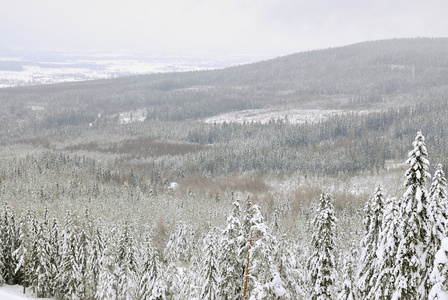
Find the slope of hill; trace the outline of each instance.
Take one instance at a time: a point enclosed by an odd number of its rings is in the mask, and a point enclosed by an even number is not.
[[[385,108],[435,100],[442,97],[448,89],[448,38],[432,39],[422,38],[420,39],[402,39],[368,42],[337,48],[300,53],[261,62],[219,70],[202,71],[134,76],[118,79],[7,89],[0,90],[0,100],[4,103],[1,113],[2,123],[15,123],[13,127],[30,120],[69,111],[87,113],[91,116],[83,121],[84,125],[90,123],[96,114],[109,115],[136,108],[148,108],[148,117],[161,120],[186,120],[199,119],[231,111],[277,106],[310,109],[365,109]],[[42,107],[37,113],[32,107]]]

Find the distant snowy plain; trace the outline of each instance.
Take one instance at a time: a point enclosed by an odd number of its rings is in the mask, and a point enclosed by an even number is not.
[[[175,55],[136,53],[94,52],[83,52],[71,50],[4,50],[0,49],[0,88],[31,85],[59,83],[112,78],[132,75],[156,73],[194,71],[199,70],[223,68],[263,60],[269,57],[246,55],[225,55],[207,54]]]

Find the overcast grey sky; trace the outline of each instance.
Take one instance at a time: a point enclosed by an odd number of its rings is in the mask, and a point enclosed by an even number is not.
[[[67,48],[89,50],[95,49],[100,50],[179,54],[193,53],[252,54],[278,56],[308,50],[339,46],[365,41],[401,37],[448,37],[448,0],[252,0],[47,0],[0,0],[0,48],[23,47],[48,48]]]

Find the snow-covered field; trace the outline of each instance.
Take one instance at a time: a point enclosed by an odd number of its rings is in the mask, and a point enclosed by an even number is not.
[[[261,109],[247,110],[227,113],[205,119],[205,123],[209,123],[238,122],[236,123],[253,122],[251,121],[257,122],[266,123],[272,120],[283,120],[287,119],[290,123],[298,124],[296,123],[315,122],[323,121],[333,115],[343,113],[343,110],[303,110],[301,109],[272,108],[268,109]]]
[[[263,57],[246,55],[223,56],[208,54],[199,54],[183,56],[153,55],[144,54],[118,53],[76,52],[67,50],[63,51],[27,50],[11,51],[7,53],[0,53],[0,88],[16,86],[59,83],[111,78],[132,75],[169,72],[179,72],[221,68],[258,61],[267,58]]]
[[[0,286],[0,299],[3,300],[14,300],[33,299],[37,299],[36,295],[33,295],[32,291],[28,289],[26,290],[26,294],[23,294],[23,287],[18,285],[8,285],[4,284],[3,286]],[[38,298],[44,300],[47,299],[55,299],[53,298]]]

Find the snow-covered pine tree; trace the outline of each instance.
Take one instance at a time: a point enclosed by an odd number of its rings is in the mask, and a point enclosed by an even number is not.
[[[30,217],[30,210],[28,207],[28,214],[22,213],[18,220],[19,234],[19,245],[17,249],[13,252],[13,256],[16,259],[17,263],[15,266],[15,272],[20,279],[20,283],[23,287],[23,294],[27,286],[29,286],[31,279],[30,265],[32,264],[30,259],[31,255],[32,243],[33,236],[29,227],[31,222],[28,222],[28,218]]]
[[[98,285],[101,264],[101,260],[104,254],[105,246],[102,229],[101,227],[97,227],[91,240],[89,256],[87,258],[87,272],[86,276],[89,281],[88,283],[90,292],[93,292],[93,297],[96,292]]]
[[[235,201],[233,204],[233,210],[227,219],[227,226],[223,233],[223,237],[220,243],[220,249],[218,257],[219,267],[219,279],[218,286],[219,296],[223,299],[235,299],[241,296],[241,281],[243,270],[243,263],[240,258],[241,256],[241,248],[243,236],[242,235],[242,230],[240,220],[240,209],[239,202]]]
[[[358,294],[358,289],[355,283],[356,264],[358,257],[358,248],[353,243],[349,251],[345,253],[345,256],[343,260],[342,277],[342,287],[338,295],[338,300],[346,300],[367,299],[365,298],[360,298]]]
[[[441,247],[436,253],[432,272],[430,278],[432,285],[433,285],[429,293],[429,300],[444,300],[448,299],[448,238],[444,238],[441,242]]]
[[[19,246],[19,233],[18,231],[14,212],[6,202],[3,206],[2,215],[2,219],[0,231],[2,248],[2,253],[1,257],[4,268],[2,270],[2,276],[6,284],[14,284],[18,283],[18,279],[15,272],[17,261],[13,254]]]
[[[364,226],[364,237],[361,242],[361,254],[359,262],[359,267],[356,276],[358,278],[357,283],[360,293],[361,299],[366,299],[375,283],[378,273],[375,265],[377,260],[377,252],[379,245],[380,232],[382,228],[383,224],[384,215],[386,207],[384,191],[379,185],[375,190],[372,197],[366,202],[364,209],[364,218],[363,222]]]
[[[297,260],[296,255],[293,251],[293,248],[298,244],[295,244],[288,239],[285,234],[280,238],[275,254],[275,262],[281,279],[287,292],[291,299],[301,299],[305,297],[302,285],[305,277]]]
[[[395,259],[399,243],[400,244],[398,202],[395,198],[386,198],[385,205],[385,209],[382,226],[378,240],[378,249],[376,253],[376,259],[374,263],[375,275],[375,279],[369,293],[366,297],[366,299],[384,300],[391,298],[395,288],[394,280],[395,276]]]
[[[136,251],[135,244],[132,233],[133,229],[127,222],[122,227],[121,235],[119,237],[117,258],[118,270],[118,284],[117,286],[119,299],[135,299],[138,294],[138,282],[136,274],[137,268]]]
[[[56,279],[57,281],[57,296],[63,299],[73,299],[82,298],[84,292],[84,288],[82,280],[83,276],[79,263],[78,258],[79,257],[78,250],[79,229],[73,220],[73,213],[68,209],[65,215],[62,244],[61,257],[61,262],[59,268],[59,272]]]
[[[179,222],[176,227],[175,231],[170,237],[164,252],[164,259],[169,263],[186,263],[190,262],[193,250],[194,244],[194,238],[193,231],[190,225],[183,222]]]
[[[426,265],[427,269],[426,273],[428,277],[433,270],[435,253],[440,249],[441,241],[447,236],[448,222],[448,209],[447,186],[445,175],[441,164],[439,164],[433,178],[431,187],[429,193],[430,201],[427,210],[428,216],[431,224],[429,242],[426,247]],[[431,282],[426,279],[426,290],[431,289]]]
[[[425,143],[425,139],[419,131],[413,143],[414,149],[409,153],[409,157],[406,163],[410,165],[406,173],[406,179],[405,184],[406,190],[399,204],[399,211],[400,243],[398,247],[395,263],[396,272],[395,283],[395,289],[392,299],[426,299],[429,291],[426,289],[428,277],[425,259],[427,255],[425,248],[429,241],[431,227],[427,212],[429,200],[429,195],[425,186],[426,180],[431,177],[428,172],[429,166],[428,155]]]
[[[218,292],[218,286],[219,276],[218,268],[219,268],[217,259],[218,253],[218,244],[220,240],[220,236],[219,232],[217,228],[213,228],[203,239],[203,245],[201,258],[199,267],[200,289],[200,293],[199,295],[200,299],[219,299]]]
[[[165,292],[167,300],[168,299],[174,299],[178,296],[183,284],[182,283],[183,280],[182,275],[179,271],[179,270],[174,263],[169,263],[163,271],[164,271],[162,276],[161,277],[161,281],[165,283],[165,288],[166,286]],[[184,294],[187,295],[187,293]]]
[[[334,292],[334,286],[336,278],[335,259],[333,252],[335,247],[335,242],[336,224],[337,220],[334,214],[333,197],[330,193],[322,193],[317,208],[317,213],[313,221],[313,228],[312,243],[314,250],[308,262],[310,290],[311,292],[310,299],[315,300],[319,300],[332,299]]]
[[[108,299],[118,299],[118,277],[117,272],[116,255],[112,243],[110,243],[105,245],[104,253],[100,260],[100,267],[99,271],[98,282],[95,297],[95,299],[99,300]]]
[[[53,218],[50,229],[49,233],[48,248],[48,253],[50,268],[50,272],[51,272],[49,280],[50,280],[50,289],[49,294],[54,296],[57,292],[57,276],[59,273],[59,269],[61,264],[61,260],[60,249],[61,249],[60,244],[61,243],[59,231],[59,223],[57,218]]]
[[[250,222],[250,236],[252,240],[248,249],[248,272],[249,278],[247,278],[247,288],[246,295],[249,295],[249,299],[253,300],[258,299],[279,299],[277,298],[289,299],[290,295],[286,289],[276,265],[274,255],[277,251],[276,247],[278,243],[275,237],[271,234],[269,226],[265,224],[261,209],[258,205],[253,205],[249,214],[253,216]]]
[[[51,290],[51,267],[50,260],[48,254],[48,235],[44,224],[38,223],[37,226],[37,230],[34,239],[32,248],[30,269],[31,273],[31,279],[30,284],[34,289],[36,294],[39,298],[48,296]]]
[[[141,278],[139,286],[139,291],[138,298],[143,300],[144,299],[162,299],[166,298],[165,292],[166,288],[165,283],[161,279],[163,271],[160,263],[158,254],[154,246],[153,247],[151,236],[148,235],[142,246],[144,250],[142,254],[142,261]]]

